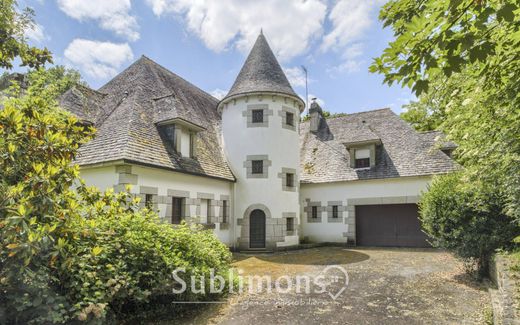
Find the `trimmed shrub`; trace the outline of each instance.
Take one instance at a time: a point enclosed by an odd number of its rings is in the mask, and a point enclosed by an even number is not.
[[[505,198],[500,192],[488,184],[466,181],[463,172],[435,177],[427,192],[423,194],[419,204],[422,224],[424,230],[432,239],[432,245],[452,251],[462,259],[474,259],[477,263],[481,274],[487,271],[487,260],[496,249],[509,247],[512,241],[520,231],[520,227],[508,216],[503,212]]]

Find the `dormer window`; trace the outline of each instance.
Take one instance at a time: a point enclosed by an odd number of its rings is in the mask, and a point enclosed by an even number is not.
[[[382,145],[381,139],[374,139],[372,140],[344,143],[349,154],[350,158],[350,167],[354,169],[367,169],[372,168],[376,166],[376,148]]]
[[[163,137],[164,141],[168,148],[169,149],[175,152],[177,152],[177,140],[176,125],[174,124],[170,124],[168,125],[164,125],[160,127],[161,136]]]
[[[355,152],[355,168],[369,168],[370,166],[370,149],[356,149]]]
[[[369,168],[370,166],[370,149],[366,148],[368,149],[356,149],[355,152],[355,168]]]
[[[172,153],[175,153],[183,157],[196,158],[196,143],[197,133],[204,130],[204,128],[198,125],[180,118],[175,118],[167,121],[159,122],[158,127],[159,133],[167,150]]]
[[[195,158],[195,154],[196,138],[196,134],[192,132],[189,137],[189,154],[190,158]]]

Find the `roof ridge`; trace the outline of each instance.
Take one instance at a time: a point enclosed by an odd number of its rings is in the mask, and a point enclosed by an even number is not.
[[[142,54],[142,58],[146,59],[155,66],[163,70],[169,74],[173,75],[177,78],[178,78],[187,84],[191,86],[201,92],[210,97],[216,101],[218,101],[217,99],[207,92],[194,84],[190,82],[181,76],[177,74],[160,64],[148,57]]]

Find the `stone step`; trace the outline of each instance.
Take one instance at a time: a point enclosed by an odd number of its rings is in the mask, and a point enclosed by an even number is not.
[[[273,250],[261,249],[249,249],[247,250],[239,250],[238,252],[241,254],[253,255],[258,254],[271,254],[275,252]]]

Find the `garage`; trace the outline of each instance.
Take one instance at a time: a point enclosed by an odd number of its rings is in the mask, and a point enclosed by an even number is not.
[[[430,247],[427,241],[427,237],[421,230],[417,204],[388,204],[386,205],[359,205],[355,207],[356,223],[356,244],[359,246],[375,246],[398,247]]]

